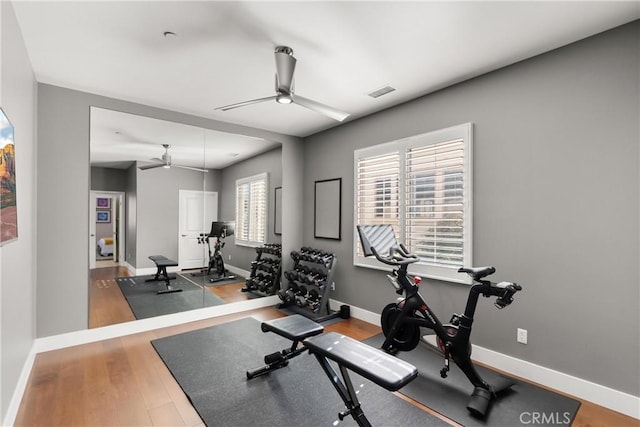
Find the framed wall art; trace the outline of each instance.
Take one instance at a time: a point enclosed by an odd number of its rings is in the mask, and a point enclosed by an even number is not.
[[[332,179],[317,181],[315,182],[314,201],[314,237],[328,239],[341,240],[341,178]]]
[[[97,211],[96,214],[96,222],[99,223],[110,223],[111,221],[111,211]]]
[[[109,198],[103,197],[99,197],[97,198],[96,199],[96,208],[99,209],[109,209],[111,206],[111,199]]]
[[[14,138],[14,130],[13,126],[2,108],[0,108],[0,217],[3,219],[0,222],[0,246],[17,239],[18,237],[17,214],[17,193],[15,143]]]
[[[274,224],[274,235],[282,235],[282,187],[276,187],[275,190],[274,216],[275,219]]]

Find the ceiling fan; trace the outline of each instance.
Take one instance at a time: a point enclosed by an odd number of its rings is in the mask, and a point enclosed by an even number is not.
[[[160,160],[160,158],[152,158],[151,160],[159,163],[148,165],[143,166],[139,166],[138,169],[145,170],[162,167],[166,168],[170,168],[172,167],[197,171],[200,172],[208,172],[208,170],[188,166],[173,164],[171,160],[171,156],[168,152],[168,149],[172,146],[168,144],[161,144],[165,148],[165,152]]]
[[[331,107],[298,95],[294,95],[293,86],[293,76],[297,59],[293,55],[293,51],[290,47],[284,46],[278,46],[275,50],[276,74],[276,94],[272,96],[250,100],[217,108],[215,109],[225,111],[257,103],[273,100],[279,103],[284,104],[294,103],[324,115],[338,121],[342,121],[347,118],[349,114]]]

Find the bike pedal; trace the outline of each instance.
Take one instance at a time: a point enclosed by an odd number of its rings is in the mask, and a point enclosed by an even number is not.
[[[398,351],[399,351],[398,349],[394,347],[389,347],[391,348],[385,349],[385,352],[393,356],[397,355]]]

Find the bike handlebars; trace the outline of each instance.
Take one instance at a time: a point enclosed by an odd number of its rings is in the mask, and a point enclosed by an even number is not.
[[[514,294],[519,291],[522,290],[521,286],[515,283],[505,282],[501,282],[496,284],[491,284],[493,288],[497,289],[496,293],[498,297],[494,303],[495,307],[499,309],[504,308],[512,303]]]
[[[399,266],[406,265],[417,262],[420,260],[418,256],[410,253],[404,245],[400,243],[399,245],[389,247],[389,256],[383,256],[377,252],[373,246],[369,247],[371,251],[378,261],[388,265]]]

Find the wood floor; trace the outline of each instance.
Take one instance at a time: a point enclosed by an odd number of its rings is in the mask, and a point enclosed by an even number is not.
[[[283,316],[281,312],[271,307],[255,310],[156,330],[38,354],[35,361],[15,422],[15,426],[204,426],[202,421],[150,343],[155,339],[215,325],[250,316],[262,321]],[[639,421],[584,401],[572,425],[581,427],[610,426],[640,426]],[[335,331],[360,340],[366,339],[380,332],[380,327],[352,318],[324,327],[328,331]],[[92,281],[96,282],[96,288],[92,291],[95,304],[101,293],[106,293],[104,284],[98,287],[97,282],[110,279],[100,278],[102,272],[92,275]],[[396,392],[397,395],[452,425],[456,424]]]
[[[123,267],[107,267],[90,270],[89,297],[89,328],[94,328],[136,320],[127,302],[114,279],[118,277],[129,276],[129,271]],[[233,281],[215,286],[202,286],[205,292],[210,292],[227,303],[245,301],[250,298],[248,294],[244,293],[239,290],[244,287],[244,278],[240,281]],[[198,278],[193,278],[194,284],[198,285]],[[184,273],[187,278],[188,273]]]

